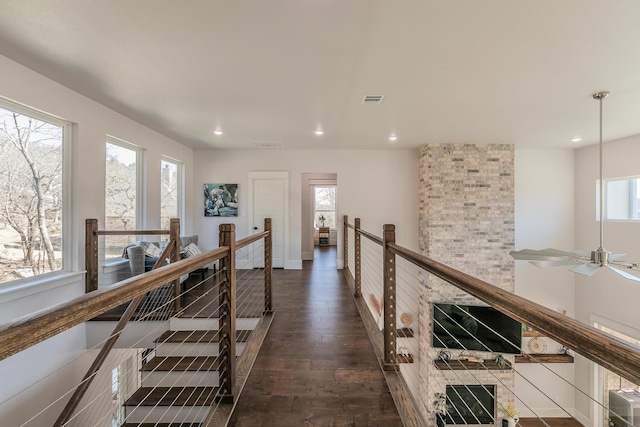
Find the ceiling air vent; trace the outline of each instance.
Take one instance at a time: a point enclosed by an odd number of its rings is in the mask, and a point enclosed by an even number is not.
[[[362,104],[365,105],[378,105],[382,103],[384,96],[385,95],[365,95],[362,100]]]
[[[278,141],[274,142],[253,142],[251,143],[253,147],[258,148],[270,149],[279,148],[285,148],[285,146],[284,142]]]

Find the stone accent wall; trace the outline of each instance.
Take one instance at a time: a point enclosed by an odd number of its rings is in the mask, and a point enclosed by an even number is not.
[[[438,261],[507,290],[514,291],[514,262],[509,253],[514,247],[514,151],[512,145],[430,144],[420,148],[418,153],[419,189],[419,243],[421,253]],[[481,370],[465,371],[436,370],[432,361],[438,358],[440,350],[431,347],[432,303],[437,302],[477,305],[484,305],[464,292],[431,275],[423,274],[421,279],[422,289],[419,318],[420,342],[420,386],[423,405],[423,415],[430,425],[435,425],[434,403],[437,398],[435,393],[445,393],[446,384],[495,384],[497,408],[513,400],[514,373],[510,370],[494,371]],[[487,352],[473,352],[472,356],[491,361],[496,356]],[[452,359],[471,354],[458,350],[450,350]],[[513,356],[504,355],[508,361],[513,362]]]

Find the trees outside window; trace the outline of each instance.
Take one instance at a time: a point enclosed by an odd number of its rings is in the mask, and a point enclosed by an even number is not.
[[[336,228],[336,186],[327,187],[315,186],[315,198],[314,223],[316,227],[330,227],[332,230]]]
[[[106,143],[106,170],[105,193],[105,230],[134,230],[141,227],[141,199],[142,195],[140,173],[142,152],[140,148],[114,138],[109,138]],[[130,242],[130,236],[106,236],[105,241],[105,259],[121,257],[125,246]]]
[[[161,204],[160,208],[161,216],[161,229],[170,229],[170,218],[181,218],[181,212],[182,182],[182,164],[170,159],[165,158],[161,160]]]
[[[65,135],[70,128],[69,124],[17,105],[1,103],[0,108],[0,282],[6,282],[25,277],[29,277],[63,269],[63,192],[64,182],[63,175]]]

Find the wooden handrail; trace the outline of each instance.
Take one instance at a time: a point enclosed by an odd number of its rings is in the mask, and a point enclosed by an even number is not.
[[[632,346],[617,340],[597,329],[522,297],[447,266],[396,244],[391,242],[387,246],[389,250],[421,268],[470,294],[516,320],[528,325],[583,356],[636,384],[640,384],[640,352]]]
[[[101,235],[104,236],[131,235],[169,235],[171,230],[96,230],[95,234],[99,236]]]
[[[110,288],[100,289],[78,297],[67,302],[47,309],[9,324],[3,325],[0,329],[0,361],[8,357],[99,315],[163,285],[203,265],[220,259],[228,253],[230,247],[224,246],[136,276],[125,280]]]
[[[265,237],[269,234],[269,231],[263,231],[263,232],[252,235],[237,241],[235,245],[235,249],[237,250],[247,246],[250,244],[255,242]]]
[[[358,228],[356,230],[358,233],[381,246],[383,246],[383,239],[370,233]]]

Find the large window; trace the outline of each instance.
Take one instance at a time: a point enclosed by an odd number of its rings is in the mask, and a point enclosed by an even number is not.
[[[69,211],[65,210],[65,184],[69,181],[65,175],[71,171],[66,165],[65,157],[70,145],[70,125],[54,118],[12,103],[0,101],[0,282],[6,282],[26,277],[30,277],[63,269],[66,262],[62,255],[70,250],[63,250],[63,225],[69,222],[65,216]]]
[[[329,227],[332,229],[336,229],[336,186],[315,186],[315,196],[314,223],[316,227]]]
[[[614,179],[606,181],[606,219],[613,220],[640,220],[640,188],[639,184],[640,178],[635,177],[633,178]]]
[[[161,161],[161,204],[160,208],[161,216],[161,229],[170,229],[170,218],[181,218],[182,194],[182,163],[164,157]]]
[[[106,143],[106,177],[105,200],[105,230],[134,230],[142,227],[142,181],[141,177],[142,149],[133,145],[110,137]],[[129,236],[106,236],[105,241],[105,259],[120,257],[124,246],[131,240]]]

